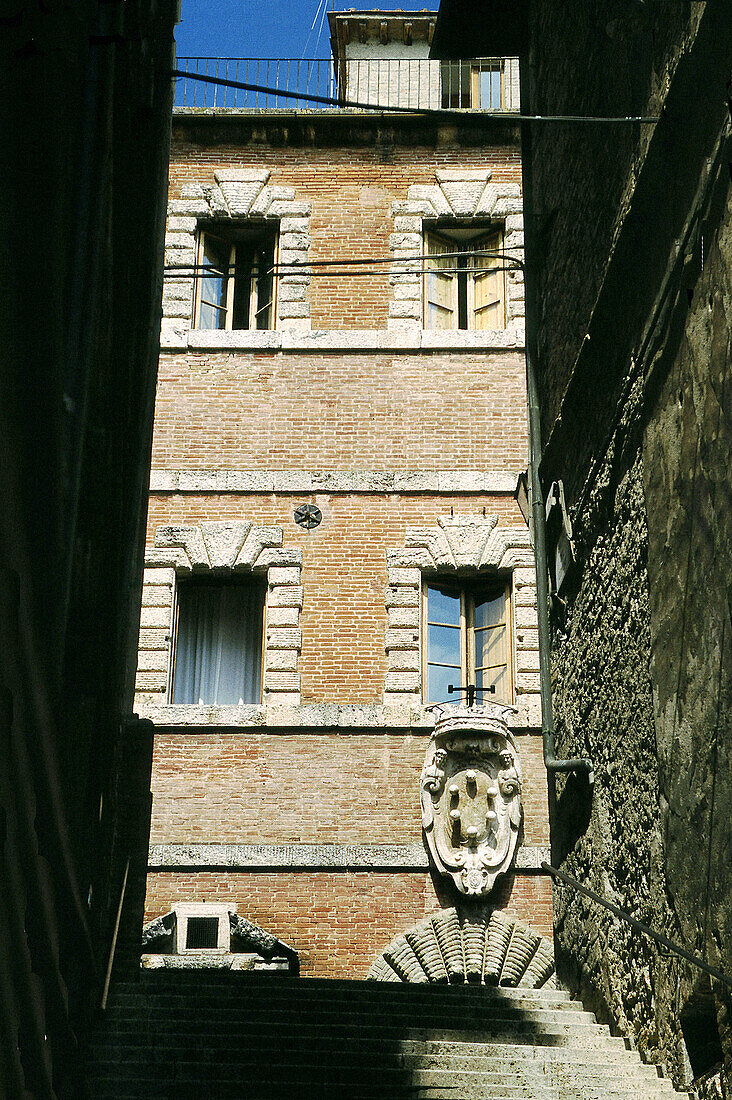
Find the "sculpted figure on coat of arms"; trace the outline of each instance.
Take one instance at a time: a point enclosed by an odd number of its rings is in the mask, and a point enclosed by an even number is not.
[[[482,706],[468,707],[446,704],[439,708],[436,726],[428,747],[421,778],[422,823],[430,854],[439,871],[451,876],[461,894],[482,895],[489,893],[498,877],[509,869],[514,856],[522,817],[521,794],[522,779],[519,753],[505,719],[512,708],[490,703]]]

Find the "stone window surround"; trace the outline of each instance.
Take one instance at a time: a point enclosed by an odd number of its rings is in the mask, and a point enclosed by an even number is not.
[[[453,219],[463,225],[472,220],[478,223],[504,223],[504,246],[507,252],[523,252],[523,207],[519,185],[512,183],[493,183],[491,169],[436,169],[434,185],[414,184],[409,187],[406,200],[393,202],[394,230],[390,237],[390,248],[396,260],[403,261],[402,268],[412,266],[418,270],[388,276],[393,287],[393,298],[389,306],[388,329],[417,334],[423,330],[423,275],[420,271],[424,263],[417,258],[424,253],[424,221]],[[506,326],[504,331],[509,338],[523,343],[525,307],[524,283],[522,270],[506,272]],[[495,338],[496,334],[482,334],[486,339]]]
[[[513,650],[513,689],[519,724],[528,726],[540,722],[538,686],[538,641],[534,561],[527,527],[500,526],[496,516],[478,514],[439,518],[437,527],[408,528],[404,547],[387,552],[387,623],[385,637],[387,667],[383,700],[385,707],[413,709],[421,704],[423,653],[421,610],[423,581],[428,576],[449,575],[470,579],[484,570],[512,576],[512,611],[511,642]]]
[[[294,188],[267,186],[271,173],[268,169],[216,169],[213,184],[188,183],[182,187],[181,198],[169,201],[165,245],[165,265],[195,265],[197,261],[197,235],[200,224],[206,220],[242,220],[249,218],[276,219],[279,223],[278,260],[282,263],[305,263],[310,245],[309,223],[311,204],[297,199]],[[182,338],[188,339],[190,333],[201,333],[191,328],[195,282],[194,276],[165,280],[161,333],[161,346],[178,346]],[[310,329],[310,308],[306,300],[310,276],[302,271],[278,277],[276,309],[276,328],[297,330]],[[231,332],[205,331],[209,341],[213,347],[227,347]]]
[[[265,574],[267,579],[262,683],[264,704],[275,703],[281,706],[297,706],[300,702],[300,676],[298,665],[301,642],[300,614],[303,601],[301,578],[302,550],[284,548],[282,527],[256,525],[247,521],[221,521],[189,526],[162,526],[157,528],[154,545],[146,551],[136,690],[139,696],[153,694],[160,698],[160,704],[167,711],[171,643],[176,579],[179,574],[218,572]],[[146,705],[137,698],[136,709],[140,713]],[[182,707],[183,711],[206,709],[191,705]]]
[[[210,331],[191,328],[195,278],[168,279],[164,289],[160,347],[166,350],[198,349],[317,350],[376,350],[393,345],[394,337],[400,347],[430,350],[497,350],[524,346],[524,289],[521,271],[507,273],[506,329],[486,332],[438,331],[422,328],[422,276],[417,273],[390,274],[392,290],[387,327],[393,341],[385,341],[383,330],[324,330],[312,332],[307,291],[311,278],[307,272],[294,272],[278,278],[276,331]],[[267,169],[216,169],[213,184],[190,183],[182,186],[180,199],[169,200],[165,247],[165,264],[196,264],[196,236],[201,219],[277,218],[280,224],[279,262],[306,263],[311,243],[310,226],[311,203],[298,199],[292,187],[267,185],[272,172]],[[407,199],[393,202],[394,230],[389,239],[394,258],[422,266],[417,258],[423,250],[423,219],[448,218],[504,222],[505,247],[512,252],[523,248],[522,200],[518,184],[493,184],[491,169],[436,169],[436,185],[413,184],[408,188]]]

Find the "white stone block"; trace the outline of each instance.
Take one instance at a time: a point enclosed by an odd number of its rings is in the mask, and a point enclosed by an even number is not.
[[[298,628],[274,626],[268,619],[266,634],[266,644],[268,649],[289,649],[298,650],[301,648],[302,636],[302,631]]]
[[[267,627],[297,627],[299,622],[299,608],[295,607],[276,607],[268,606],[267,611]]]
[[[273,475],[273,492],[309,492],[311,488],[312,476],[309,471],[297,470],[284,470],[280,471],[275,471]]]
[[[282,217],[280,221],[280,234],[292,232],[298,233],[303,232],[307,233],[309,229],[309,218],[306,216],[294,216],[290,214]]]
[[[419,607],[419,590],[411,587],[387,587],[385,602],[387,608],[398,607]]]
[[[166,672],[168,663],[168,652],[167,647],[163,650],[139,650],[137,667],[140,672],[147,671]]]
[[[146,628],[141,628],[139,635],[138,648],[141,650],[158,650],[164,652],[167,656],[170,635],[167,629],[163,628]]]
[[[420,660],[419,651],[415,648],[411,649],[391,649],[387,655],[387,669],[390,671],[418,671],[420,668]]]
[[[305,301],[307,294],[307,285],[303,282],[289,282],[279,286],[278,297],[279,303],[286,302]]]
[[[172,586],[166,585],[143,585],[141,606],[147,606],[168,607],[172,604],[173,593]]]
[[[394,301],[413,300],[421,300],[422,294],[421,286],[419,282],[406,282],[402,283],[395,283],[394,288]]]
[[[272,580],[271,575],[274,567],[299,567],[302,563],[302,550],[298,548],[265,548],[260,553],[254,563],[257,569],[267,568],[271,585],[278,583],[291,583],[290,581],[284,582],[276,582]]]
[[[264,680],[264,687],[267,692],[299,692],[301,683],[300,673],[273,670],[271,671],[265,671]]]
[[[297,566],[270,566],[268,570],[268,582],[271,586],[278,585],[296,585],[300,584],[301,578],[301,569]],[[263,551],[263,554],[272,552]]]
[[[421,571],[417,568],[407,568],[393,567],[389,569],[388,578],[389,585],[394,586],[411,586],[419,588],[421,581]]]
[[[156,627],[170,629],[171,621],[171,610],[170,606],[145,606],[141,608],[140,623],[141,627]]]
[[[267,671],[297,671],[297,667],[298,655],[296,650],[287,649],[275,650],[270,649],[267,653],[266,658],[266,665]]]
[[[405,628],[395,629],[388,628],[386,632],[385,637],[385,648],[387,651],[395,649],[414,649],[418,647],[419,643],[419,633],[418,629],[409,629]]]
[[[179,215],[172,215],[168,217],[167,228],[167,233],[182,232],[192,234],[196,233],[198,222],[195,217]]]
[[[517,628],[524,626],[532,627],[536,625],[537,616],[535,607],[527,606],[516,606],[515,611],[515,623]]]
[[[392,301],[389,306],[389,318],[410,318],[418,320],[421,319],[422,311],[420,300],[403,300],[399,301]]]
[[[420,610],[418,605],[413,607],[390,607],[388,611],[388,630],[409,630],[411,633],[418,634],[420,623]]]
[[[150,692],[159,693],[163,696],[167,692],[168,680],[167,670],[158,670],[154,671],[138,670],[135,682],[135,690],[141,692]]]
[[[301,608],[303,604],[303,590],[302,586],[278,586],[271,589],[268,598],[268,605],[272,607],[297,607]]]
[[[298,302],[296,301],[290,302],[279,300],[278,307],[278,314],[281,319],[296,318],[304,318],[309,317],[310,307],[307,302]]]
[[[280,235],[280,246],[282,250],[300,250],[307,251],[311,246],[311,239],[309,233],[297,232],[282,232]]]
[[[421,677],[419,671],[387,671],[385,674],[385,691],[407,692],[420,690],[421,685]]]
[[[160,585],[173,586],[175,579],[175,570],[171,568],[155,567],[145,567],[143,574],[143,585]]]

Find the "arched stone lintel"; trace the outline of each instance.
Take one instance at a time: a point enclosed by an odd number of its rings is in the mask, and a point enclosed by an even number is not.
[[[514,687],[518,715],[515,725],[536,726],[541,723],[538,678],[538,633],[536,621],[536,596],[533,552],[526,526],[499,525],[496,516],[477,513],[438,518],[436,526],[407,529],[403,547],[387,551],[386,629],[385,644],[387,667],[385,678],[384,706],[420,706],[422,685],[421,589],[424,576],[435,575],[476,576],[481,572],[511,572],[513,584],[512,603],[513,607]]]
[[[300,701],[300,673],[298,669],[301,640],[300,616],[303,600],[301,578],[302,550],[283,548],[283,531],[279,526],[258,526],[249,521],[220,521],[187,526],[166,525],[156,528],[154,545],[146,552],[136,688],[138,703],[164,703],[168,686],[170,639],[172,630],[176,576],[208,572],[264,574],[267,578],[263,682],[264,702],[285,705],[298,705]]]

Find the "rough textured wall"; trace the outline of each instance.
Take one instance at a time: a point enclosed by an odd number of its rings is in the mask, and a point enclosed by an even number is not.
[[[546,125],[532,129],[533,196],[536,242],[541,259],[538,274],[539,357],[547,380],[545,428],[551,428],[605,275],[607,259],[628,210],[630,196],[651,135],[651,126],[621,125]],[[574,0],[561,4],[536,0],[532,5],[532,110],[543,115],[572,114],[599,116],[657,115],[673,69],[703,4],[630,5],[619,0]],[[636,297],[647,288],[634,287]]]
[[[732,599],[732,428],[732,388],[730,381],[732,314],[732,193],[727,180],[718,234],[709,238],[678,353],[659,396],[644,439],[644,469],[649,531],[651,650],[658,753],[661,775],[667,889],[686,942],[728,973],[732,972],[732,836],[729,825],[732,814]],[[695,974],[685,973],[679,1000],[683,1003],[693,988]],[[723,1027],[729,1028],[729,1015],[724,1011]],[[709,221],[713,223],[719,214],[712,208]],[[720,986],[720,1009],[724,1003]]]
[[[647,590],[647,533],[640,456],[636,456],[606,484],[602,521],[594,531],[579,589],[561,632],[555,636],[554,665],[558,738],[562,756],[588,751],[595,765],[596,779],[590,819],[588,794],[577,781],[560,782],[556,860],[568,852],[565,869],[597,892],[674,939],[679,931],[666,909],[652,689],[649,669],[650,625]],[[662,966],[652,945],[592,902],[562,886],[555,891],[555,923],[560,961],[566,977],[580,986],[584,998],[623,1034],[634,1034],[640,1047],[654,1060],[662,1060],[672,1040],[662,1014],[657,1011],[651,979]]]

